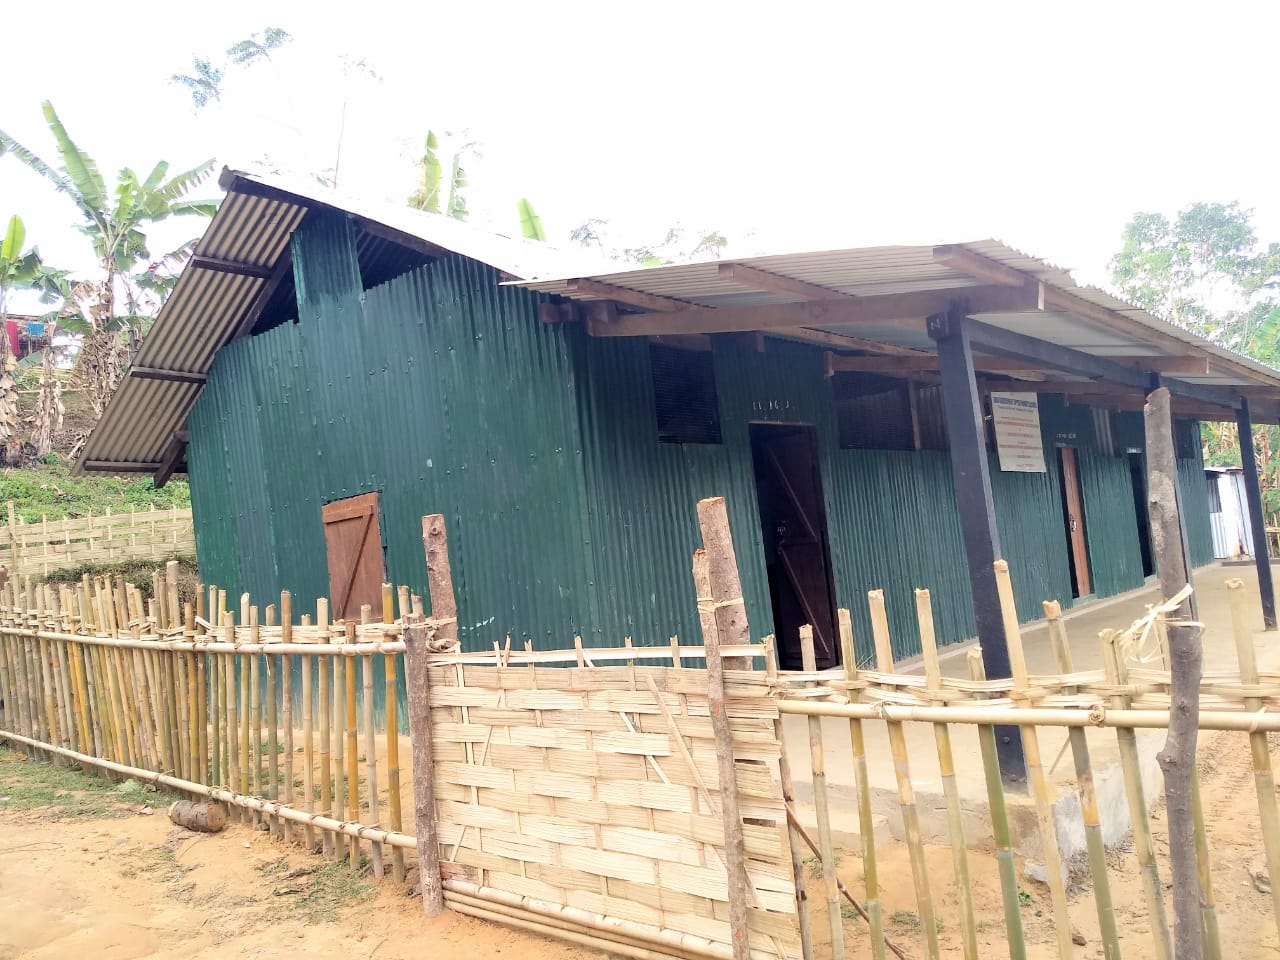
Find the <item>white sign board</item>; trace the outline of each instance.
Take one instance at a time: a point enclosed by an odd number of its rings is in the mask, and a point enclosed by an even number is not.
[[[1040,425],[1037,393],[991,393],[991,400],[995,437],[1001,471],[1045,473],[1046,469]]]

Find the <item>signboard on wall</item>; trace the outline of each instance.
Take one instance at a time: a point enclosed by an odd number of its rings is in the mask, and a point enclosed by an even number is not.
[[[1000,469],[1007,472],[1046,472],[1037,393],[993,393],[991,397],[994,430]]]

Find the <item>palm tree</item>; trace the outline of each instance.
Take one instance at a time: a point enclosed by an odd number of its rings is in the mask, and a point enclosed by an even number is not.
[[[77,228],[89,238],[102,271],[95,281],[78,285],[72,293],[82,315],[80,326],[83,338],[76,369],[96,419],[101,415],[130,359],[127,339],[135,343],[145,324],[141,316],[149,289],[158,287],[156,300],[162,297],[167,284],[153,282],[163,264],[182,263],[195,245],[194,239],[152,265],[145,228],[174,216],[213,216],[217,201],[189,200],[186,196],[208,178],[213,168],[212,160],[170,177],[168,162],[158,162],[144,179],[128,167],[119,171],[114,189],[110,191],[95,161],[73,142],[48,100],[41,105],[62,163],[56,168],[5,132],[0,130],[0,157],[8,152],[71,199],[84,221]],[[129,310],[121,315],[116,308],[121,293]],[[64,327],[75,329],[75,322],[62,322]]]

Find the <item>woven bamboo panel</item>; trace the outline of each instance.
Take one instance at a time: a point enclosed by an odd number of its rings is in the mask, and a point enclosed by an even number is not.
[[[433,663],[429,669],[442,871],[449,877],[552,903],[730,944],[728,897],[717,761],[703,669],[638,666],[547,667]],[[726,705],[731,722],[752,900],[749,915],[753,954],[763,957],[799,957],[799,937],[774,728],[778,710],[763,673],[727,672]]]

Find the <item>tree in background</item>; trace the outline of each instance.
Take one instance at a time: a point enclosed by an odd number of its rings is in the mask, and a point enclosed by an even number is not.
[[[607,240],[608,220],[590,219],[571,232],[570,240],[577,245],[598,250],[608,258],[648,267],[706,259],[717,259],[728,244],[728,238],[719,231],[697,231],[690,235],[678,224],[669,228],[663,240],[657,244],[618,248],[611,245]]]
[[[443,164],[440,158],[440,139],[434,131],[428,130],[425,139],[423,154],[419,161],[419,185],[406,201],[411,208],[432,213],[443,213],[449,217],[460,220],[467,220],[468,212],[463,190],[470,184],[461,162],[468,155],[479,156],[479,142],[472,140],[465,142],[452,151],[446,199],[442,210],[443,176]],[[452,137],[447,131],[445,137]]]
[[[1260,244],[1251,221],[1252,212],[1236,203],[1197,203],[1178,213],[1172,220],[1160,213],[1139,212],[1125,228],[1121,250],[1111,261],[1113,284],[1121,295],[1151,312],[1201,334],[1218,343],[1275,367],[1280,361],[1280,243]],[[1273,426],[1256,427],[1254,439],[1266,512],[1273,515],[1280,511],[1280,430]],[[1204,424],[1202,430],[1206,461],[1218,465],[1240,465],[1237,431],[1233,423]]]
[[[77,227],[89,240],[101,269],[97,278],[65,287],[69,308],[59,322],[62,328],[81,334],[81,343],[76,363],[76,377],[90,404],[95,422],[102,414],[152,317],[175,282],[180,268],[190,256],[195,238],[153,261],[145,232],[150,225],[176,216],[213,216],[217,201],[189,200],[187,195],[207,179],[213,168],[212,160],[170,177],[168,162],[158,162],[144,179],[128,167],[119,170],[114,189],[109,189],[95,161],[74,143],[48,101],[42,106],[62,164],[55,168],[8,134],[0,130],[0,157],[9,153],[72,200],[83,220]]]
[[[276,27],[269,27],[231,45],[217,64],[208,58],[197,56],[193,58],[191,74],[173,74],[169,80],[173,84],[185,88],[190,94],[197,110],[207,107],[212,102],[221,101],[223,83],[229,67],[247,67],[270,58],[271,52],[280,48],[292,40],[292,36],[284,30]]]
[[[0,463],[15,465],[23,460],[22,426],[16,376],[19,365],[9,340],[6,322],[9,318],[8,295],[12,290],[35,290],[45,304],[59,301],[66,282],[67,273],[47,267],[35,246],[27,250],[24,222],[15,214],[10,219],[0,241]],[[47,453],[49,448],[41,445],[40,437],[51,434],[61,426],[60,403],[60,383],[53,368],[53,351],[48,349],[43,352],[42,374],[33,441],[36,445],[36,457]]]

